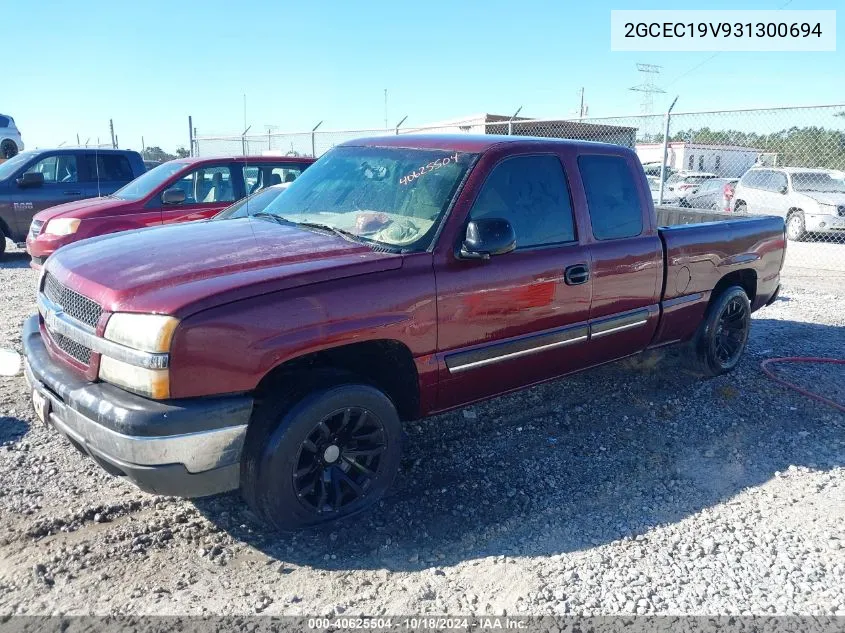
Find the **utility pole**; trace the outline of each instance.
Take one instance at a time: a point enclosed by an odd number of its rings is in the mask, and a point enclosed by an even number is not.
[[[194,145],[195,131],[192,124],[192,116],[190,115],[188,116],[189,130],[189,156],[194,156]]]
[[[580,92],[580,99],[579,118],[583,118],[585,115],[584,91],[584,87],[581,87]]]
[[[142,136],[141,138],[142,142],[142,156],[145,150],[145,143],[143,135]]]
[[[243,115],[244,127],[245,129],[249,127],[247,124],[247,112],[246,99],[246,95],[244,92],[243,97]]]
[[[267,147],[268,151],[272,149],[272,133],[278,129],[278,126],[273,125],[269,124],[265,124],[264,126],[266,130],[267,134],[267,139],[268,145]]]
[[[114,130],[113,121],[111,118],[109,121],[110,128],[111,140],[112,148],[116,149],[117,146],[116,143]]]

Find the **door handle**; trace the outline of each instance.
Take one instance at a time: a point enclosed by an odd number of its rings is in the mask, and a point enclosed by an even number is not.
[[[565,283],[568,285],[578,285],[586,283],[589,279],[589,269],[587,264],[576,264],[570,266],[565,269],[564,276]]]
[[[63,192],[63,195],[81,195],[81,191],[77,190],[69,190]]]

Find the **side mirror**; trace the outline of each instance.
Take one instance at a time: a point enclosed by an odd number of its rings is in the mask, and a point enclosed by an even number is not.
[[[16,181],[19,187],[24,188],[34,188],[43,186],[44,182],[44,174],[40,172],[26,172],[19,177]]]
[[[162,204],[178,204],[183,203],[186,199],[186,195],[184,190],[179,188],[172,188],[165,190],[162,194]]]
[[[508,220],[497,218],[484,218],[471,221],[467,226],[465,238],[459,252],[459,257],[463,259],[478,259],[487,260],[492,256],[501,255],[513,251],[516,247],[516,237],[513,229]]]

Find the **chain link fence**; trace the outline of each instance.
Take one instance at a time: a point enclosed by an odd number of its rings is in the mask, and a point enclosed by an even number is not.
[[[656,203],[738,214],[777,214],[786,219],[790,239],[845,243],[845,105],[825,105],[821,106],[715,111],[599,118],[530,119],[485,115],[422,127],[301,132],[238,136],[202,136],[194,138],[195,155],[246,155],[277,154],[319,156],[336,145],[355,138],[418,133],[491,134],[574,139],[618,144],[633,148],[641,159]]]

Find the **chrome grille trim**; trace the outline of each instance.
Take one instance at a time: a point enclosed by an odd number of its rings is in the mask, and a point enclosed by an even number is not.
[[[165,369],[169,367],[169,353],[152,353],[134,349],[97,336],[92,329],[62,311],[61,307],[52,302],[43,292],[38,297],[38,310],[44,320],[45,326],[52,336],[57,333],[95,352],[129,364],[149,369]]]
[[[62,285],[50,272],[46,272],[44,277],[43,288],[44,295],[63,312],[78,321],[92,328],[96,327],[103,309],[94,301]]]

